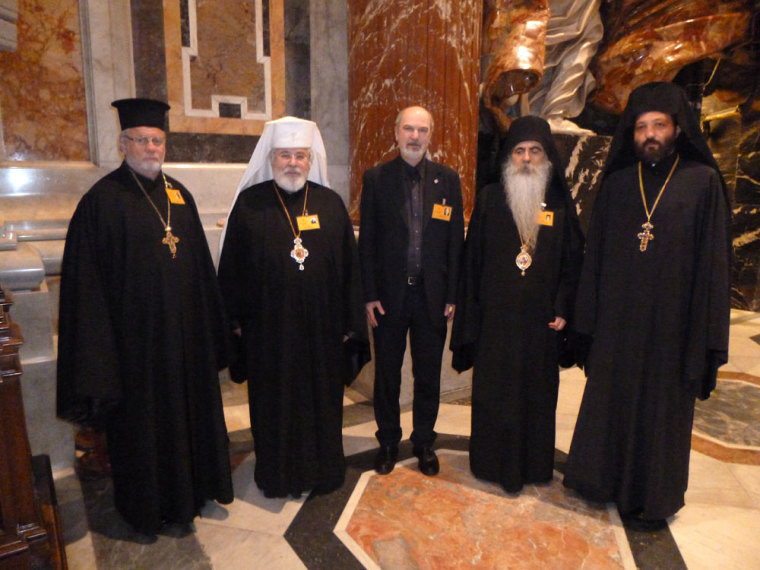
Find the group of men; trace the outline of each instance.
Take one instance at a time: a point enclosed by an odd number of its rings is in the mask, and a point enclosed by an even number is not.
[[[137,530],[154,535],[166,522],[190,523],[207,500],[229,503],[233,495],[218,371],[229,365],[233,381],[247,381],[255,456],[255,482],[266,497],[297,497],[309,490],[326,493],[341,486],[346,476],[341,434],[343,390],[368,357],[367,324],[373,330],[375,378],[373,400],[379,446],[373,467],[381,476],[392,472],[399,453],[401,368],[409,337],[414,384],[412,445],[422,473],[434,477],[440,468],[434,449],[442,360],[448,323],[453,321],[451,345],[455,370],[473,369],[470,462],[473,473],[515,494],[526,484],[551,481],[554,470],[554,440],[560,353],[567,351],[568,338],[583,338],[574,351],[589,377],[565,472],[565,484],[593,501],[614,501],[625,518],[658,524],[682,507],[688,472],[689,441],[695,398],[708,398],[719,366],[726,361],[728,339],[729,209],[724,183],[682,89],[668,83],[652,83],[633,91],[614,137],[585,241],[548,123],[531,115],[514,120],[502,146],[500,179],[478,191],[466,238],[459,174],[428,158],[434,120],[426,108],[411,106],[398,113],[394,130],[399,156],[364,173],[358,246],[343,200],[328,187],[324,144],[314,122],[288,117],[267,123],[238,189],[223,234],[217,279],[193,198],[179,182],[163,174],[166,104],[146,99],[117,100],[124,163],[85,193],[72,219],[63,260],[58,379],[58,413],[63,418],[106,431],[117,509]]]

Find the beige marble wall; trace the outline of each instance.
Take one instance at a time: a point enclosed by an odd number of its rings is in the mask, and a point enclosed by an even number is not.
[[[285,54],[283,20],[283,0],[269,0],[269,55],[263,51],[261,2],[208,0],[191,5],[187,46],[183,44],[179,1],[165,0],[163,9],[168,101],[171,106],[169,114],[169,129],[174,132],[257,135],[261,133],[265,122],[285,114]],[[240,105],[242,117],[237,118],[226,117],[219,110],[219,103]]]
[[[14,52],[0,52],[0,103],[3,140],[1,161],[56,160],[89,160],[89,150],[82,51],[82,39],[77,0],[20,0],[18,4],[17,47]]]

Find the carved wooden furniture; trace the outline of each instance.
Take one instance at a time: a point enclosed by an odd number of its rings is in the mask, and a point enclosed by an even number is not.
[[[55,493],[48,456],[37,456],[32,459],[27,433],[20,381],[22,371],[18,352],[23,341],[18,325],[12,322],[7,312],[12,301],[0,286],[0,390],[0,570],[35,568],[67,569],[67,567]]]

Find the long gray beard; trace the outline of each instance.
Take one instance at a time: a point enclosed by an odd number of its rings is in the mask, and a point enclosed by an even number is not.
[[[538,234],[540,227],[537,220],[545,199],[545,194],[551,171],[552,165],[548,160],[537,167],[526,165],[516,165],[509,159],[502,169],[502,183],[507,201],[522,239],[530,251],[534,251]]]

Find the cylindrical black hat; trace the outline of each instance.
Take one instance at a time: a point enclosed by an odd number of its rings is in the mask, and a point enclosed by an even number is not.
[[[121,128],[123,130],[135,127],[154,127],[165,131],[166,113],[170,108],[169,105],[161,101],[143,98],[130,98],[114,101],[111,105],[117,109]]]

